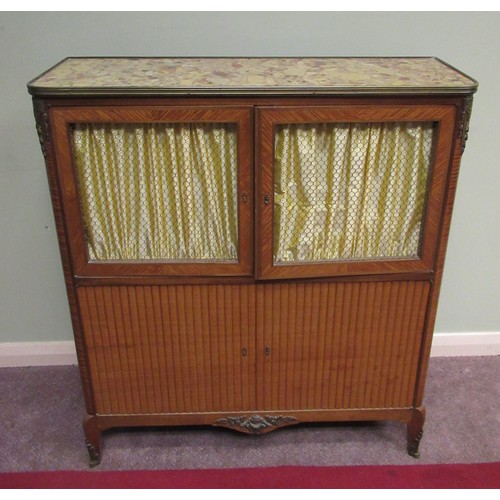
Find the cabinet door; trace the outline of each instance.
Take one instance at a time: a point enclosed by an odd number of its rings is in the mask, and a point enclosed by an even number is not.
[[[402,408],[412,406],[418,369],[430,283],[423,281],[404,281],[336,283],[332,282],[319,283],[303,282],[290,284],[270,282],[262,286],[258,293],[261,297],[257,304],[258,337],[257,362],[258,409],[262,411],[348,409],[363,408]]]
[[[330,275],[397,273],[431,271],[433,267],[454,127],[455,107],[443,105],[361,105],[296,108],[263,108],[259,109],[260,149],[259,236],[258,275],[262,278],[312,277]]]
[[[165,285],[159,286],[81,286],[77,291],[93,392],[97,414],[129,414],[196,413],[246,411],[255,410],[255,352],[253,348],[253,323],[252,290],[238,285]]]
[[[252,198],[250,159],[252,112],[249,108],[219,107],[102,106],[98,107],[55,107],[50,114],[55,137],[57,167],[61,185],[63,205],[75,273],[82,276],[160,275],[246,275],[252,272],[251,238]]]

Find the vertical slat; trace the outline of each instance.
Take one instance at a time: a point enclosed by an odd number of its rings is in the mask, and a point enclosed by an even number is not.
[[[336,287],[337,291],[335,295],[335,302],[333,303],[333,307],[336,312],[334,316],[334,322],[332,327],[334,339],[333,345],[334,353],[334,367],[330,374],[330,392],[328,396],[328,408],[339,408],[340,406],[341,396],[340,385],[343,379],[343,371],[344,369],[341,345],[344,337],[342,328],[344,323],[346,314],[343,307],[345,294],[348,288],[346,285],[342,287]]]
[[[282,359],[285,353],[280,350],[280,334],[282,327],[280,323],[281,319],[280,301],[282,292],[280,283],[271,287],[272,297],[271,341],[267,343],[271,351],[266,355],[271,369],[271,384],[272,390],[271,399],[272,403],[270,409],[279,409],[282,403],[279,398],[280,386],[283,383],[284,375],[281,371],[283,364]]]
[[[388,383],[390,382],[390,377],[392,346],[394,342],[393,338],[394,334],[394,324],[396,315],[397,297],[398,287],[393,283],[388,283],[389,293],[389,299],[388,299],[390,306],[388,310],[388,314],[386,324],[386,328],[385,332],[380,332],[380,340],[383,345],[383,351],[382,358],[385,362],[382,364],[382,368],[380,380],[388,381],[385,383],[378,383],[378,393],[376,401],[383,407],[388,407],[387,396]]]
[[[320,298],[318,320],[318,341],[317,358],[315,382],[316,387],[315,392],[315,399],[314,403],[316,408],[322,408],[322,396],[324,381],[326,358],[329,354],[326,347],[326,329],[327,331],[326,319],[328,308],[328,303],[329,287],[327,283],[322,283],[320,287]]]
[[[239,351],[235,354],[241,357],[241,395],[242,403],[241,410],[247,410],[251,407],[254,407],[251,402],[250,379],[249,359],[254,357],[254,346],[250,344],[249,337],[249,324],[251,312],[249,310],[249,295],[253,288],[245,287],[237,287],[240,292],[239,300],[240,308],[240,330],[239,337],[241,342]]]
[[[130,371],[129,381],[130,385],[130,402],[133,413],[138,413],[140,406],[140,394],[144,391],[144,386],[140,384],[142,382],[138,374],[136,359],[136,340],[131,329],[131,323],[128,319],[130,316],[130,310],[127,291],[125,287],[114,287],[113,291],[114,295],[113,300],[120,304],[121,314],[120,321],[118,326],[124,337],[127,352],[128,368]]]
[[[229,390],[231,395],[232,405],[233,411],[239,410],[242,406],[241,387],[241,363],[242,359],[241,350],[241,330],[240,326],[241,322],[240,316],[239,297],[239,287],[235,285],[229,285],[229,293],[230,299],[229,303],[230,321],[228,325],[230,343],[228,351],[228,356],[231,360],[233,376]]]
[[[119,373],[123,375],[123,383],[121,386],[121,394],[123,401],[122,408],[125,413],[133,413],[133,396],[131,390],[131,382],[130,377],[131,371],[127,356],[128,350],[126,337],[123,332],[121,305],[118,292],[114,287],[105,288],[106,292],[106,307],[108,314],[110,324],[110,328],[113,345],[122,345],[123,347],[118,350],[118,356],[116,356],[118,363]]]
[[[263,291],[262,314],[264,319],[263,328],[263,344],[262,349],[258,350],[258,355],[262,356],[264,360],[263,365],[263,372],[260,373],[263,375],[263,383],[264,409],[271,409],[272,405],[272,386],[273,382],[272,377],[272,366],[268,358],[265,354],[265,349],[268,348],[272,341],[272,315],[273,317],[272,296],[273,286],[262,286]]]
[[[221,403],[221,407],[229,408],[227,387],[228,373],[228,366],[226,354],[226,342],[227,334],[225,324],[225,317],[226,313],[224,305],[225,303],[225,285],[216,287],[217,301],[216,303],[220,308],[217,315],[217,335],[214,340],[218,350],[218,357],[219,383]]]
[[[339,364],[338,376],[336,391],[338,395],[336,406],[338,408],[343,408],[346,389],[345,389],[348,382],[348,377],[350,374],[350,368],[348,359],[349,335],[348,328],[350,323],[352,298],[354,288],[354,284],[348,283],[345,286],[345,294],[341,306],[343,314],[342,315],[342,322],[340,327]]]
[[[217,340],[218,316],[216,308],[211,304],[215,304],[217,299],[216,294],[218,289],[213,285],[208,285],[207,302],[207,311],[209,320],[208,324],[209,334],[209,345],[210,347],[209,354],[211,361],[211,368],[213,388],[212,393],[214,410],[222,407],[220,389],[220,377],[219,352]],[[215,296],[215,300],[213,302],[211,298]]]
[[[379,338],[379,332],[384,331],[383,323],[386,316],[386,312],[384,308],[383,294],[385,289],[383,283],[376,283],[373,289],[373,305],[369,324],[370,332],[370,338],[368,342],[370,355],[368,357],[364,385],[364,389],[365,399],[367,407],[371,408],[376,402],[374,395],[374,385],[373,381],[377,381],[378,372],[380,368],[380,355],[382,343]],[[379,317],[382,318],[380,326],[376,321]]]
[[[236,333],[233,329],[232,298],[233,294],[231,285],[225,285],[224,288],[224,322],[225,342],[223,343],[224,347],[224,353],[221,362],[226,365],[226,375],[225,380],[227,399],[227,403],[226,407],[231,411],[234,411],[235,407],[235,395],[233,390],[232,390],[235,384],[233,335]]]
[[[185,404],[185,412],[191,412],[197,407],[193,402],[196,389],[196,379],[194,373],[192,349],[192,344],[191,340],[194,333],[189,327],[190,321],[187,317],[191,315],[187,307],[186,297],[185,299],[186,286],[179,286],[177,289],[177,307],[179,322],[179,342],[180,350],[179,354],[181,361],[181,367],[184,384]]]
[[[422,291],[419,302],[419,308],[416,307],[417,315],[416,325],[425,325],[427,320],[428,302],[432,300],[431,284],[427,282],[421,285]],[[415,379],[418,383],[419,372],[422,368],[422,363],[424,362],[421,357],[418,364],[412,364],[410,369],[408,371],[408,384],[409,388],[408,393],[412,399],[412,403],[416,404],[420,402],[415,399],[419,397],[419,388],[415,389]],[[417,359],[422,356],[421,351],[422,345],[426,342],[425,333],[424,333],[423,339],[418,330],[412,343],[412,350],[409,356],[413,359]]]
[[[161,412],[171,407],[172,396],[168,378],[166,358],[166,346],[164,312],[164,305],[162,302],[161,287],[156,286],[151,289],[153,304],[153,311],[155,311],[156,321],[155,332],[156,342],[155,349],[159,370],[159,374],[158,375],[161,393]]]
[[[308,340],[308,350],[303,352],[307,360],[307,364],[306,373],[308,390],[306,401],[307,407],[315,407],[315,398],[317,373],[318,351],[318,325],[320,313],[320,294],[321,284],[308,284],[307,287],[310,292],[310,302],[307,306],[308,326],[309,339]]]
[[[173,337],[170,330],[172,323],[169,304],[169,289],[166,287],[160,287],[161,305],[161,309],[160,313],[163,319],[164,329],[164,362],[166,366],[166,373],[169,397],[167,410],[173,411],[178,408],[178,401],[180,397],[180,392],[179,384],[181,383],[181,379],[175,369],[174,360]]]
[[[216,397],[214,394],[216,387],[216,381],[214,377],[215,371],[213,365],[215,361],[213,357],[213,351],[211,339],[212,334],[211,329],[209,296],[210,292],[209,287],[201,287],[202,320],[204,347],[204,356],[207,362],[205,374],[206,380],[204,386],[207,393],[207,411],[214,411],[216,407]]]
[[[183,290],[185,328],[184,332],[185,340],[185,351],[183,357],[188,368],[188,378],[194,382],[190,384],[190,403],[191,411],[197,410],[202,407],[200,400],[199,390],[200,384],[200,362],[197,347],[197,337],[199,332],[194,325],[193,292],[193,285],[184,285]]]
[[[82,328],[84,332],[88,355],[90,372],[89,374],[92,381],[96,411],[102,413],[109,413],[105,396],[106,391],[105,386],[105,374],[102,369],[104,363],[103,358],[103,349],[96,345],[94,340],[95,336],[95,331],[100,328],[95,324],[94,317],[90,305],[93,300],[94,288],[80,288],[78,296],[80,305],[80,312],[82,320]]]
[[[409,282],[406,291],[406,299],[403,303],[401,325],[398,330],[399,340],[399,346],[394,378],[395,382],[395,386],[392,392],[392,398],[391,405],[394,406],[400,401],[407,399],[406,388],[404,385],[404,376],[407,366],[409,339],[413,334],[414,324],[412,314],[414,310],[415,296],[415,282]]]
[[[178,309],[177,302],[177,287],[168,287],[168,306],[170,318],[170,329],[171,349],[172,355],[171,359],[174,369],[176,381],[177,393],[176,408],[181,412],[185,412],[186,405],[185,402],[185,384],[183,378],[183,373],[180,354],[179,325]]]
[[[119,412],[123,411],[118,399],[118,395],[120,380],[115,381],[115,374],[117,371],[114,365],[114,356],[108,355],[111,348],[111,342],[109,332],[109,323],[107,318],[106,311],[103,287],[100,287],[95,289],[95,308],[97,315],[97,321],[101,328],[101,336],[100,340],[102,344],[104,356],[104,372],[107,382],[107,387],[109,400],[112,407],[117,408]]]
[[[425,315],[427,308],[427,299],[430,288],[429,283],[416,282],[415,285],[414,303],[419,305],[413,308],[410,323],[412,330],[412,334],[408,340],[408,348],[406,354],[406,359],[418,359],[420,352],[420,348],[422,340],[418,331],[419,325],[423,325],[425,320]],[[405,400],[413,400],[414,396],[416,373],[418,364],[409,364],[405,368],[402,382],[402,386],[407,389],[401,398]]]
[[[192,330],[194,338],[193,341],[193,346],[195,358],[194,363],[196,367],[197,401],[199,411],[205,412],[208,411],[207,399],[209,390],[204,387],[208,381],[206,375],[208,371],[206,360],[206,356],[204,356],[204,340],[205,334],[202,321],[201,291],[199,285],[193,285],[191,294]]]
[[[307,306],[306,293],[307,289],[306,284],[300,282],[299,289],[299,300],[297,313],[298,317],[298,338],[296,354],[297,358],[297,371],[295,383],[295,392],[296,398],[295,403],[296,407],[302,407],[305,405],[304,396],[306,384],[305,359],[304,346],[307,346],[307,335],[304,310],[305,310]]]
[[[355,356],[355,339],[358,316],[358,311],[359,283],[353,283],[351,287],[352,292],[349,305],[348,303],[349,313],[347,317],[347,344],[345,358],[346,367],[344,376],[343,391],[342,408],[349,408],[353,383]]]
[[[358,396],[362,396],[361,386],[363,382],[362,373],[364,364],[368,353],[367,338],[367,332],[365,328],[366,321],[370,304],[367,300],[367,283],[356,283],[357,295],[357,301],[354,306],[356,311],[354,324],[351,332],[353,339],[352,364],[352,371],[348,403],[346,402],[346,407],[352,408],[359,406]]]
[[[287,334],[282,336],[286,347],[281,347],[287,349],[286,373],[285,396],[285,404],[284,409],[288,409],[293,408],[294,388],[294,383],[293,383],[296,370],[295,365],[295,355],[294,357],[297,334],[296,322],[297,308],[297,287],[294,283],[287,286],[288,294],[288,298],[286,306],[287,311],[286,315],[288,323]]]
[[[165,378],[163,356],[161,355],[162,347],[161,322],[161,317],[159,313],[161,309],[155,299],[154,292],[157,287],[148,287],[144,290],[145,294],[144,297],[147,304],[146,308],[148,324],[148,336],[151,355],[151,360],[154,372],[157,383],[155,384],[156,390],[154,391],[157,411],[160,412],[166,407],[165,400],[166,389],[165,386]]]
[[[335,358],[337,354],[335,350],[335,339],[338,338],[338,333],[335,327],[336,316],[340,313],[334,308],[337,301],[337,294],[338,288],[332,284],[328,284],[328,292],[325,310],[326,313],[324,327],[324,358],[323,362],[324,370],[321,395],[321,408],[329,408],[330,403],[331,385],[331,381],[335,373]]]
[[[257,350],[260,343],[259,339],[260,335],[256,335],[257,329],[257,306],[257,291],[258,287],[250,284],[247,304],[248,306],[248,330],[247,328],[249,354],[247,362],[247,371],[249,383],[249,409],[253,409],[258,407],[257,395],[259,391],[259,388],[257,378],[257,369],[260,367],[257,355]]]
[[[403,287],[397,287],[396,296],[396,300],[394,308],[395,314],[394,323],[391,329],[392,339],[389,361],[388,360],[389,374],[386,387],[385,395],[386,407],[393,407],[395,404],[395,394],[398,389],[399,382],[397,379],[398,366],[401,362],[401,333],[404,326],[404,312],[405,302],[408,290],[408,286]]]
[[[368,369],[374,357],[372,351],[373,320],[375,303],[375,294],[378,284],[372,285],[368,283],[363,283],[362,286],[365,291],[363,302],[365,305],[364,313],[362,316],[363,320],[359,327],[360,333],[358,334],[360,355],[360,362],[359,379],[357,385],[357,394],[354,400],[353,406],[361,407],[369,399],[368,394]]]
[[[141,332],[142,326],[139,324],[137,308],[137,303],[135,291],[133,288],[125,288],[127,295],[127,299],[130,312],[130,322],[129,320],[131,334],[134,339],[134,352],[140,383],[137,385],[141,387],[141,391],[139,399],[139,405],[137,411],[142,412],[144,407],[149,407],[150,404],[148,388],[147,374],[145,370],[146,361],[143,351],[141,337]]]
[[[278,345],[280,360],[280,367],[279,365],[280,374],[278,390],[278,409],[282,408],[287,409],[287,402],[288,368],[289,361],[288,350],[288,343],[291,339],[293,333],[290,329],[289,321],[290,313],[289,307],[290,299],[290,287],[286,284],[281,284],[279,288],[280,289],[279,312],[279,340]]]

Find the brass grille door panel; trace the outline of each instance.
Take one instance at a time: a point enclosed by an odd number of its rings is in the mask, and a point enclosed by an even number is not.
[[[357,123],[289,125],[277,127],[275,138],[274,237],[273,259],[275,264],[283,263],[413,257],[418,257],[422,222],[433,141],[433,122],[422,123]]]
[[[80,224],[71,228],[77,248],[75,266],[80,275],[132,274],[137,275],[160,274],[248,274],[251,268],[250,236],[251,202],[249,151],[251,111],[244,109],[214,110],[182,108],[142,109],[128,107],[111,112],[88,108],[54,110],[55,128],[65,132],[66,141],[60,141],[58,165],[70,188],[65,190],[68,215],[75,215]]]
[[[262,136],[261,161],[263,169],[261,176],[261,241],[273,244],[263,245],[260,256],[260,276],[267,278],[419,271],[432,271],[436,239],[435,226],[439,219],[444,191],[445,175],[450,155],[454,108],[423,106],[405,110],[399,107],[397,112],[391,106],[367,106],[350,109],[338,107],[306,109],[263,109],[260,113]]]
[[[163,124],[76,124],[72,131],[73,147],[90,260],[122,260],[217,261],[238,262],[237,189],[237,131],[233,124]]]

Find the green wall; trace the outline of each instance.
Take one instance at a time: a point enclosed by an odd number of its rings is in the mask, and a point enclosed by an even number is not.
[[[500,117],[499,12],[441,12],[308,12],[273,13],[230,12],[76,13],[2,12],[0,18],[0,240],[0,342],[58,340],[70,340],[72,335],[44,166],[35,130],[30,98],[26,90],[27,82],[66,56],[118,56],[122,55],[151,56],[239,56],[391,56],[436,55],[477,79],[480,85],[475,100],[468,143],[463,159],[436,328],[440,332],[500,331],[500,156],[499,123]]]

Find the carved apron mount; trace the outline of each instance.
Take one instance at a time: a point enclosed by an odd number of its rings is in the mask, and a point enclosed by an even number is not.
[[[242,432],[253,434],[260,434],[268,432],[284,426],[297,424],[299,422],[296,418],[288,416],[271,416],[267,415],[263,416],[255,414],[251,416],[241,416],[221,418],[213,425],[227,427]]]

